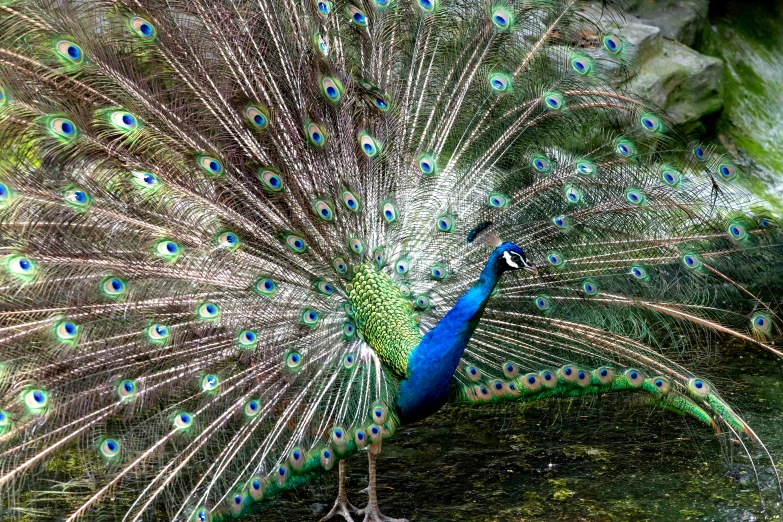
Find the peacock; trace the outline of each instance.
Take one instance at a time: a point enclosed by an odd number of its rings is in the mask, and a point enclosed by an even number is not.
[[[728,334],[775,355],[779,318],[763,298],[763,270],[780,262],[778,217],[749,193],[733,156],[693,140],[657,108],[620,87],[635,68],[633,44],[623,36],[620,5],[566,0],[0,0],[0,497],[9,519],[218,521],[258,512],[278,495],[338,466],[338,497],[326,519],[362,513],[366,522],[395,521],[378,510],[375,463],[383,444],[405,425],[426,418],[448,403],[468,405],[628,394],[648,406],[684,415],[740,444],[764,449],[762,442],[709,381],[708,358],[711,337]],[[346,458],[364,451],[369,461],[369,502],[356,510],[345,493]]]

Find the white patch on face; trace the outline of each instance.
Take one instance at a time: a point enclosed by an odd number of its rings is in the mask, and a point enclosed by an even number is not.
[[[507,264],[511,267],[517,269],[521,268],[518,264],[513,261],[509,251],[503,251],[503,256]]]

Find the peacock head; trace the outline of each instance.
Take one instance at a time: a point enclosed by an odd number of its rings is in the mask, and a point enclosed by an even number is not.
[[[524,251],[516,244],[509,242],[504,242],[496,247],[491,257],[494,261],[497,269],[499,273],[512,270],[528,270],[536,273],[537,269],[533,263],[528,259]]]

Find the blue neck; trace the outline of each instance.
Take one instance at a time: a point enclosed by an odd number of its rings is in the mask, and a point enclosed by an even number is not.
[[[496,250],[489,259],[478,280],[456,303],[435,328],[430,330],[411,354],[408,360],[408,378],[402,382],[395,403],[399,417],[403,423],[410,422],[424,418],[436,412],[447,401],[450,382],[462,355],[484,311],[488,299],[500,276],[499,250]]]

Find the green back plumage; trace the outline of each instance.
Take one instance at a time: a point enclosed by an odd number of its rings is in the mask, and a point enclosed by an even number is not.
[[[759,283],[756,269],[776,262],[780,240],[776,221],[742,188],[741,173],[730,157],[688,141],[651,105],[612,87],[633,69],[633,50],[609,21],[617,14],[610,4],[600,11],[580,2],[545,0],[470,2],[445,0],[315,1],[91,1],[0,0],[0,243],[4,264],[0,274],[0,492],[13,517],[38,508],[68,519],[213,519],[250,512],[278,490],[296,486],[368,444],[391,436],[399,426],[392,405],[410,351],[475,281],[491,249],[464,240],[476,225],[492,221],[491,233],[521,246],[540,270],[506,275],[490,300],[452,381],[454,401],[474,402],[571,396],[631,389],[648,392],[651,402],[755,439],[754,434],[699,373],[711,332],[729,333],[773,352],[778,316],[745,285]]]

